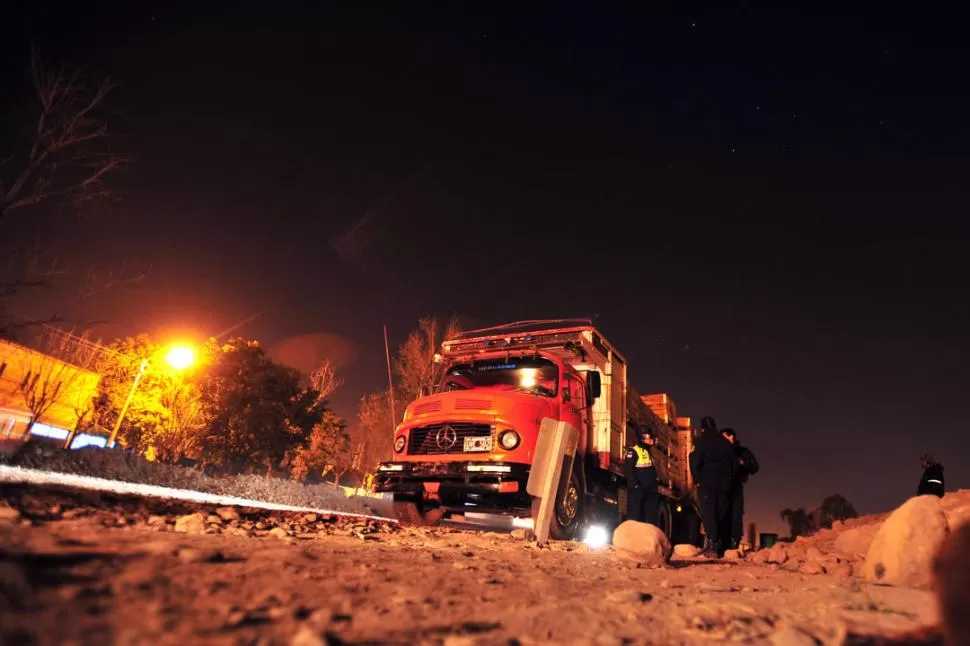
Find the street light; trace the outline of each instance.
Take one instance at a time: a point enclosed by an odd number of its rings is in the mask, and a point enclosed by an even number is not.
[[[133,396],[149,365],[149,359],[142,360],[135,378],[114,426],[106,447],[113,448],[123,420],[132,400]],[[188,368],[195,362],[195,352],[191,347],[184,345],[176,345],[171,347],[165,356],[166,362],[174,369],[180,371]]]
[[[184,370],[191,366],[195,361],[195,352],[190,346],[173,346],[166,355],[166,360],[170,366],[177,370]]]

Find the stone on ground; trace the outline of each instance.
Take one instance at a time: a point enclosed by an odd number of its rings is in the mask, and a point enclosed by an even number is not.
[[[822,574],[826,573],[826,568],[822,564],[815,560],[810,560],[800,567],[800,572],[802,573],[811,575]]]
[[[216,509],[215,513],[222,521],[228,522],[241,519],[237,510],[233,507],[221,507]]]
[[[929,587],[932,577],[932,564],[934,556],[948,532],[948,524],[939,499],[933,496],[919,496],[910,499],[890,515],[880,528],[868,550],[863,569],[863,576],[868,580],[879,583],[918,588]]]
[[[677,556],[683,558],[693,558],[699,555],[701,551],[701,549],[694,545],[686,544],[679,544],[673,547],[673,553]]]
[[[194,534],[202,534],[205,530],[205,518],[200,512],[195,513],[179,517],[176,521],[175,526],[175,532]]]
[[[789,558],[787,550],[779,545],[776,545],[768,550],[765,561],[769,563],[784,564]]]
[[[659,528],[649,524],[629,520],[620,524],[613,533],[613,545],[618,556],[623,559],[636,561],[640,564],[650,567],[658,567],[663,565],[670,559],[672,548],[667,538]]]

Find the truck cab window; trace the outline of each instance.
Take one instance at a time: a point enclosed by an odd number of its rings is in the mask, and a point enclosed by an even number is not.
[[[501,358],[451,366],[447,371],[442,383],[442,390],[479,389],[513,390],[535,394],[545,397],[555,397],[558,392],[559,369],[553,361],[542,358]]]

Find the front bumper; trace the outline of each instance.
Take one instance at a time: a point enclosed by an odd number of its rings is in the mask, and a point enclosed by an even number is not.
[[[376,478],[376,491],[393,493],[396,499],[432,498],[440,500],[441,505],[453,510],[464,509],[492,513],[506,513],[531,509],[531,498],[526,491],[530,465],[526,464],[495,462],[387,462],[380,465]]]

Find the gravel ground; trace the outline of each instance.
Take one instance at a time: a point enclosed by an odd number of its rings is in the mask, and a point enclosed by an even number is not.
[[[552,542],[542,549],[518,535],[409,528],[373,520],[232,508],[68,490],[6,485],[0,509],[0,644],[246,644],[304,646],[335,644],[705,644],[724,642],[781,644],[938,644],[936,603],[933,592],[867,585],[855,578],[826,574],[807,575],[749,561],[676,560],[660,570],[639,568],[617,558],[610,549],[591,551],[581,544]]]

